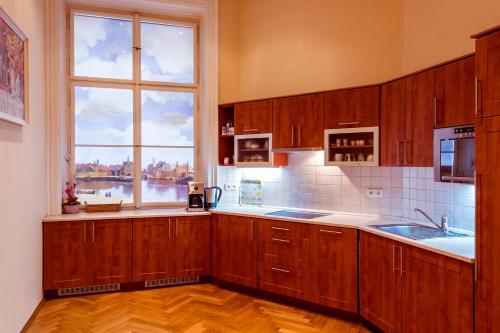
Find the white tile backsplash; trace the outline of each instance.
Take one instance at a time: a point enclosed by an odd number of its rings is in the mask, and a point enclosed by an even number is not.
[[[217,173],[218,185],[222,188],[225,183],[236,183],[238,188],[241,179],[259,179],[263,181],[263,205],[271,205],[377,214],[423,220],[423,215],[414,213],[414,208],[420,208],[437,220],[444,214],[450,215],[450,225],[474,231],[475,197],[474,185],[454,184],[434,182],[433,168],[347,167],[324,166],[324,152],[296,152],[289,154],[289,166],[278,168],[252,168],[218,167]],[[231,204],[238,204],[239,193],[238,189],[234,191],[223,191],[222,203]],[[383,192],[382,198],[369,198],[366,193],[369,187],[381,188]]]

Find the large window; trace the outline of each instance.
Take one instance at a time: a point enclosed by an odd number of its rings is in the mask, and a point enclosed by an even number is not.
[[[193,179],[196,173],[194,133],[197,95],[196,24],[189,22],[181,23],[143,17],[139,15],[125,15],[71,10],[70,15],[70,88],[72,100],[71,113],[71,126],[72,168],[77,184],[77,192],[81,200],[91,203],[121,202],[133,205],[154,205],[181,202],[187,200],[187,182]]]

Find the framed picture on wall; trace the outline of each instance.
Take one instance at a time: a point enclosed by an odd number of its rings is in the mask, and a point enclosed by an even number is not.
[[[0,7],[0,119],[21,125],[28,125],[28,41],[26,37],[4,10]]]

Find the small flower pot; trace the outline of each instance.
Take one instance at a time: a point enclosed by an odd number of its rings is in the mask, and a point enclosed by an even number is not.
[[[74,214],[79,213],[81,206],[81,204],[79,203],[75,205],[71,205],[63,204],[63,213],[66,214]]]

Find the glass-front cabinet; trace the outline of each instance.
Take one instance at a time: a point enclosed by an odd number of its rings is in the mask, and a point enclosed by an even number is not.
[[[273,166],[273,155],[271,151],[272,139],[272,134],[267,134],[236,135],[234,138],[235,150],[235,165],[240,166],[252,166],[256,167]]]
[[[359,127],[353,128],[331,129],[325,130],[324,138],[325,142],[325,165],[338,166],[379,166],[379,127]]]

